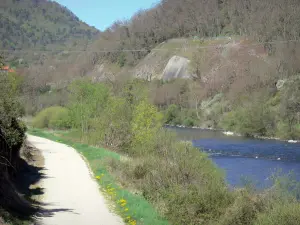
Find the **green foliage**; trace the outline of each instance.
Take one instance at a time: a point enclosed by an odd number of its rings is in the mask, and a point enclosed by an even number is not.
[[[146,199],[155,204],[160,211],[167,217],[172,224],[206,224],[220,215],[224,207],[231,202],[232,197],[223,180],[223,175],[207,157],[206,154],[199,152],[199,150],[192,147],[190,143],[178,143],[175,137],[166,132],[160,132],[156,134],[156,151],[151,154],[147,154],[151,149],[143,154],[141,157],[126,161],[113,169],[121,181],[136,187],[142,192]]]
[[[286,126],[285,125],[286,130],[285,131],[289,134],[288,136],[295,139],[300,137],[298,132],[297,125],[295,124],[299,123],[300,119],[300,113],[299,115],[300,109],[300,79],[298,76],[297,78],[289,82],[289,83],[288,87],[286,87],[282,94],[282,96],[280,106],[280,114],[281,120]],[[283,134],[284,131],[279,131]]]
[[[164,115],[165,119],[164,119],[166,124],[170,124],[175,125],[180,124],[180,119],[179,121],[180,114],[180,110],[179,106],[175,105],[176,104],[173,104],[169,105]]]
[[[256,218],[259,211],[259,208],[262,203],[256,200],[248,191],[244,190],[239,190],[236,194],[233,204],[230,205],[226,210],[224,216],[221,217],[217,224],[220,225],[252,225]]]
[[[132,145],[141,155],[143,152],[144,148],[149,146],[153,146],[156,135],[161,128],[162,127],[162,123],[163,115],[159,113],[155,106],[152,105],[144,101],[141,101],[135,108],[133,114],[133,118],[131,126],[133,138],[132,136]],[[152,149],[150,148],[146,148],[150,150]]]
[[[123,54],[120,54],[118,59],[118,63],[120,67],[124,67],[126,62],[126,58],[125,53],[121,53]]]
[[[230,111],[232,112],[229,112],[225,114],[220,122],[221,127],[226,130],[233,131],[235,130],[238,122],[236,116],[236,112],[234,111]]]
[[[191,118],[190,117],[186,118],[183,122],[183,125],[187,127],[191,127],[195,125],[195,121]]]
[[[82,134],[88,132],[89,127],[92,123],[94,118],[101,115],[106,106],[109,93],[109,89],[103,84],[93,84],[90,82],[82,80],[78,80],[71,84],[69,88],[70,93],[70,102],[69,106],[70,110],[70,114],[72,119],[72,126],[81,130]]]
[[[291,135],[290,128],[288,124],[282,121],[279,121],[277,124],[276,131],[277,129],[276,136],[277,136],[283,139],[287,139],[291,137]]]
[[[130,124],[132,115],[131,114],[131,108],[127,103],[125,99],[117,97],[110,97],[106,107],[103,111],[100,117],[95,118],[93,121],[92,129],[90,138],[92,138],[91,143],[95,143],[104,145],[112,147],[123,148],[125,149],[130,143]]]
[[[22,80],[17,77],[16,74],[10,73],[0,73],[0,224],[2,221],[2,217],[11,224],[26,224],[22,219],[30,217],[36,212],[29,202],[26,202],[13,185],[13,181],[20,169],[22,161],[20,157],[20,150],[25,139],[26,126],[19,120],[23,115],[24,111],[18,99],[19,95],[19,86]],[[21,219],[14,218],[17,215],[23,218]],[[2,59],[0,56],[0,65],[2,65]]]
[[[271,106],[275,106],[279,105],[281,101],[281,97],[280,92],[277,92],[275,96],[270,98],[270,100],[266,103],[269,104]]]
[[[274,182],[273,188],[269,190],[264,196],[264,207],[258,215],[257,219],[254,224],[257,225],[276,224],[274,225],[285,224],[290,225],[299,224],[300,220],[299,211],[300,213],[299,193],[300,195],[300,184],[295,179],[292,173],[282,176],[280,172],[275,174],[272,178]]]
[[[51,90],[51,86],[49,85],[45,85],[43,86],[38,88],[38,90],[39,94],[43,94],[49,92]]]
[[[69,110],[65,108],[58,106],[54,106],[45,109],[38,113],[34,119],[32,123],[33,127],[40,128],[62,129],[70,128],[70,117]]]
[[[183,125],[187,127],[191,127],[196,125],[198,123],[197,121],[197,117],[195,111],[192,109],[186,109],[180,110],[180,108],[178,105],[172,104],[168,106],[168,107],[164,112],[163,110],[164,118],[164,122],[165,124],[176,125]]]
[[[300,204],[295,202],[296,203],[282,204],[277,204],[271,208],[268,212],[260,214],[258,217],[257,221],[255,221],[254,225],[271,225],[269,224],[276,225],[283,225],[281,224],[288,225],[296,225],[300,224]]]
[[[273,135],[274,129],[274,116],[271,112],[268,106],[262,101],[255,101],[246,104],[242,107],[239,107],[233,111],[226,114],[225,115],[220,123],[225,130],[232,130],[247,136],[253,136],[258,135],[260,136]]]
[[[5,49],[49,48],[53,49],[64,48],[71,45],[74,41],[78,41],[84,43],[92,39],[98,35],[99,31],[96,29],[82,22],[72,13],[66,8],[55,2],[49,1],[41,1],[37,2],[30,0],[18,1],[12,0],[8,0],[1,3],[0,14],[1,15],[0,26],[3,31],[0,34],[0,46]]]
[[[50,117],[49,124],[49,128],[56,129],[63,129],[70,128],[70,119],[69,110],[65,108],[61,107],[57,107],[57,108]]]
[[[139,103],[141,101],[147,101],[149,96],[149,91],[147,87],[147,81],[139,79],[134,79],[126,82],[122,88],[120,95],[121,95],[131,107],[133,107]]]
[[[0,73],[0,131],[6,134],[6,140],[10,146],[19,146],[22,144],[25,137],[25,129],[26,131],[25,125],[21,123],[18,118],[22,117],[24,112],[23,108],[18,100],[18,89],[19,81],[15,74],[8,74],[8,75]],[[14,149],[17,151],[19,149]]]

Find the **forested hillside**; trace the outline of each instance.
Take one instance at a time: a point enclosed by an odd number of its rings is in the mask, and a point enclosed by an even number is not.
[[[300,6],[298,0],[268,0],[264,1],[254,0],[216,0],[212,1],[202,0],[163,0],[153,9],[138,12],[128,21],[117,21],[108,29],[103,33],[97,43],[99,48],[114,49],[141,49],[150,50],[158,44],[172,38],[197,36],[200,38],[221,36],[224,35],[230,36],[235,35],[244,36],[260,42],[279,40],[298,40],[300,35],[299,14]],[[116,53],[109,53],[110,59],[114,61],[125,59],[126,63],[133,63],[145,56],[148,51],[127,53],[125,57]]]
[[[33,49],[57,49],[64,50],[68,47],[77,48],[84,48],[85,45],[97,35],[99,31],[95,28],[91,27],[79,20],[79,18],[66,8],[53,1],[43,0],[1,0],[0,5],[0,45],[1,49]]]
[[[248,135],[263,135],[299,138],[299,122],[300,120],[297,99],[298,88],[291,83],[298,82],[300,51],[300,15],[300,3],[295,0],[268,0],[264,1],[222,0],[215,1],[197,0],[164,0],[151,9],[137,12],[132,18],[126,21],[117,21],[109,28],[99,34],[99,38],[88,45],[68,48],[50,55],[39,51],[27,54],[27,58],[32,58],[34,63],[18,72],[25,75],[24,96],[28,113],[34,113],[45,107],[55,105],[64,105],[66,101],[65,87],[75,79],[88,77],[96,81],[107,81],[116,87],[129,77],[137,77],[150,80],[163,78],[165,69],[173,57],[186,62],[184,66],[192,79],[188,81],[170,81],[151,86],[150,100],[161,109],[176,115],[176,119],[169,119],[167,123],[216,127],[233,130]],[[66,21],[56,26],[60,28],[70,24]],[[252,117],[259,110],[261,118]],[[73,49],[87,49],[81,52],[72,52]],[[51,7],[45,13],[54,14]],[[57,4],[46,2],[37,2],[41,4]],[[245,117],[254,119],[245,122]],[[244,112],[242,108],[249,109]],[[175,104],[177,108],[170,106]]]
[[[151,9],[137,12],[131,19],[124,21],[116,21],[111,27],[104,31],[96,41],[89,45],[87,41],[95,37],[98,31],[81,22],[78,18],[67,9],[54,2],[43,0],[36,1],[30,0],[23,1],[5,0],[0,3],[1,28],[0,33],[0,46],[10,49],[29,48],[42,49],[47,48],[64,50],[64,51],[77,49],[82,50],[86,49],[92,52],[82,54],[76,58],[72,55],[69,59],[69,53],[65,52],[54,59],[50,58],[39,52],[28,58],[34,58],[34,62],[55,66],[57,70],[52,74],[66,74],[67,70],[65,65],[73,64],[72,72],[74,76],[85,76],[94,69],[94,66],[105,61],[116,63],[121,67],[127,66],[131,67],[135,65],[149,53],[156,45],[173,38],[179,38],[196,37],[201,39],[222,36],[244,36],[251,40],[258,42],[293,40],[298,40],[300,33],[300,18],[299,13],[300,7],[297,0],[268,0],[264,1],[220,0],[209,1],[203,0],[164,0]],[[269,43],[262,44],[270,54],[275,50],[275,46]],[[40,67],[38,73],[45,74]],[[122,50],[141,50],[139,51],[128,51],[122,52]],[[62,66],[57,66],[63,61]]]
[[[113,78],[121,72],[122,75],[132,73],[129,69],[136,66],[143,58],[149,54],[152,49],[164,42],[176,38],[196,38],[201,41],[208,38],[226,36],[230,38],[236,36],[243,37],[248,40],[253,44],[261,43],[262,48],[270,55],[275,54],[277,48],[285,49],[287,45],[275,46],[279,43],[272,41],[277,41],[298,40],[300,35],[300,17],[298,12],[300,8],[298,1],[292,0],[285,1],[281,0],[252,1],[232,0],[216,0],[212,1],[200,0],[163,0],[154,7],[150,9],[137,12],[131,19],[123,21],[117,21],[110,27],[101,33],[98,39],[91,44],[87,46],[87,52],[72,54],[68,52],[57,54],[57,57],[48,59],[40,53],[34,56],[41,66],[33,68],[28,73],[34,74],[38,73],[42,78],[48,82],[56,82],[61,79],[70,80],[71,77],[78,77],[89,76],[105,78],[113,76]],[[288,60],[294,55],[293,53],[295,46],[288,46],[289,51],[282,53],[281,61]],[[54,66],[55,70],[45,71],[45,67]],[[156,54],[157,58],[166,52],[164,49]],[[185,44],[168,47],[171,48],[183,48]],[[153,70],[157,69],[158,65],[152,65],[148,70]],[[50,74],[47,79],[44,78],[46,73]],[[173,49],[173,54],[176,54],[177,49]],[[282,62],[281,67],[285,66],[286,62]],[[103,65],[103,63],[108,63],[113,65]],[[193,50],[197,46],[191,46]],[[290,54],[290,58],[285,57]],[[48,78],[53,76],[53,80]],[[209,43],[210,46],[215,43]],[[190,48],[185,51],[189,52]]]

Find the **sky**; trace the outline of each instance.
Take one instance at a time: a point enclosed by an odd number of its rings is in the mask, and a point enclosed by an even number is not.
[[[100,30],[103,30],[111,25],[115,21],[119,19],[127,19],[131,17],[134,13],[141,9],[146,9],[151,7],[155,5],[159,0],[54,0],[64,6],[65,6],[75,14],[80,19],[88,24],[97,28]]]

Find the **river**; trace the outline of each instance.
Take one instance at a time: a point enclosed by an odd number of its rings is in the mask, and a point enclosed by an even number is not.
[[[258,188],[264,188],[270,185],[271,181],[270,177],[275,173],[287,174],[291,172],[296,179],[300,182],[300,143],[290,143],[281,141],[256,139],[236,136],[229,136],[225,135],[220,131],[186,128],[168,127],[168,129],[175,131],[181,140],[192,141],[193,145],[208,153],[215,163],[226,172],[226,178],[230,185],[235,186],[242,186],[245,184],[245,180],[250,181]]]

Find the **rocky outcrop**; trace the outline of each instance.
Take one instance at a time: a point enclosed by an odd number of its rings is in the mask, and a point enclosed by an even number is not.
[[[187,79],[191,77],[191,76],[188,70],[189,64],[190,62],[191,61],[186,58],[178,56],[173,56],[169,61],[163,72],[162,79],[165,80],[169,80],[179,78]]]
[[[276,82],[276,86],[277,90],[281,90],[285,84],[286,82],[286,80],[279,80]]]

